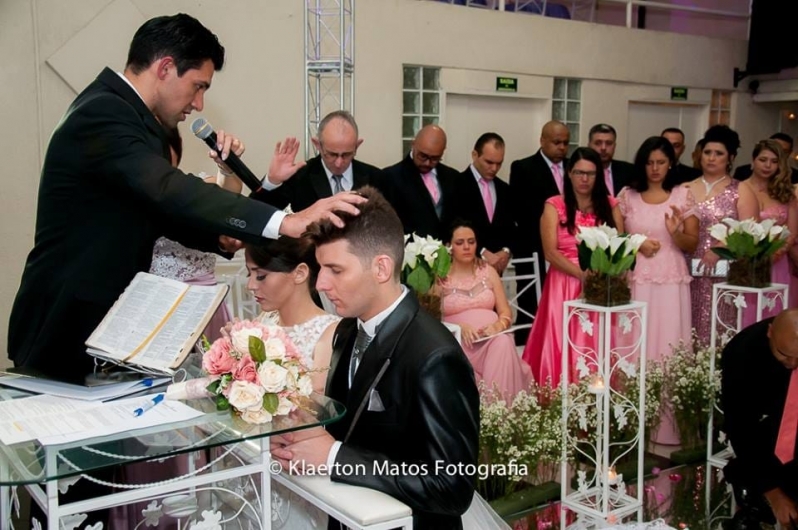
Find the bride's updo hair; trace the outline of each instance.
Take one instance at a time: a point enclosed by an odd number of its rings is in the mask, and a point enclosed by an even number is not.
[[[282,235],[279,239],[271,240],[258,244],[245,244],[245,251],[248,258],[260,268],[272,272],[291,272],[302,263],[307,264],[309,271],[308,283],[311,291],[315,290],[316,279],[320,268],[315,256],[315,247],[307,238],[293,238]]]

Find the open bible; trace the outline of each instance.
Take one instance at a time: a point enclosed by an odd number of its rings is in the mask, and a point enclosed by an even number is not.
[[[182,282],[140,272],[133,280],[86,342],[88,354],[131,369],[153,373],[173,374],[190,352],[228,291],[228,286],[224,284],[213,286],[188,285]]]

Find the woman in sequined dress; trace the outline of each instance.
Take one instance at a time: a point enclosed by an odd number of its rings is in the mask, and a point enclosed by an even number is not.
[[[708,129],[701,141],[701,162],[702,176],[687,184],[696,202],[694,212],[699,221],[698,244],[695,252],[687,255],[689,267],[694,275],[691,284],[692,325],[700,342],[709,345],[711,332],[712,290],[714,284],[725,281],[725,277],[715,276],[715,269],[720,257],[710,249],[719,244],[709,233],[711,227],[726,218],[745,219],[757,216],[756,199],[749,188],[740,188],[739,183],[729,176],[740,142],[738,134],[726,125],[716,125]],[[736,308],[730,304],[721,304],[718,308],[719,318],[725,322],[735,322]]]

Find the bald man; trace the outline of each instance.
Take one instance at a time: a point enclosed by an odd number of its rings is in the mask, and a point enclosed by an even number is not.
[[[784,411],[798,412],[798,325],[798,310],[793,309],[782,312],[774,318],[766,319],[743,330],[733,338],[722,352],[722,400],[725,422],[724,428],[736,455],[724,469],[727,480],[735,486],[735,495],[742,508],[736,519],[740,520],[754,513],[769,515],[769,510],[784,528],[793,529],[798,521],[798,466],[795,459],[796,418],[783,417]],[[762,497],[767,501],[768,508],[761,501]]]
[[[518,230],[518,240],[515,246],[516,252],[515,258],[527,258],[537,251],[541,288],[545,275],[545,263],[542,251],[540,228],[540,220],[546,199],[562,193],[562,184],[565,173],[564,160],[567,156],[570,137],[568,128],[560,121],[549,121],[542,129],[540,140],[540,148],[536,154],[512,163],[510,173],[510,187],[512,194],[514,215]],[[530,287],[518,297],[518,303],[521,308],[533,314],[537,311],[537,300],[534,287]],[[531,264],[517,264],[516,270],[519,275],[532,274],[534,270]],[[516,344],[525,344],[529,329],[516,331]],[[520,311],[515,325],[530,323],[531,319]],[[529,284],[529,280],[519,280],[516,288],[519,292]]]
[[[391,193],[388,198],[401,220],[405,234],[415,233],[421,236],[430,236],[443,240],[453,218],[453,195],[457,171],[441,163],[446,148],[447,138],[443,129],[436,125],[427,125],[420,130],[414,139],[411,150],[403,160],[383,170]]]

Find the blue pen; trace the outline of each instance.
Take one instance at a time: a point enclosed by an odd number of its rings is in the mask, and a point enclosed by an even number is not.
[[[153,397],[140,407],[134,410],[132,414],[136,417],[139,417],[159,403],[163,401],[165,397],[165,393],[160,393]]]
[[[152,387],[153,383],[153,379],[151,378],[147,378],[142,380],[139,382],[140,385],[145,387],[148,388]]]

